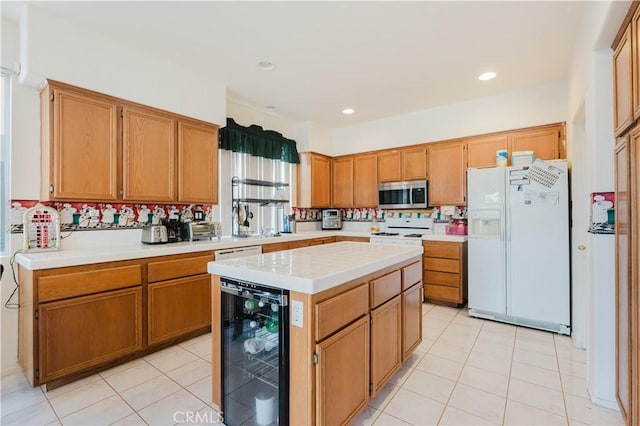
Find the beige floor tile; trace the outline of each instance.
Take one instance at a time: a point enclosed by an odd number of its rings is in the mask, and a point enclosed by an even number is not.
[[[104,378],[108,377],[112,375],[120,373],[123,371],[136,367],[147,364],[147,363],[142,357],[137,359],[133,360],[121,365],[112,368],[98,373]]]
[[[101,375],[95,374],[84,378],[70,383],[66,385],[53,389],[49,391],[46,391],[46,385],[42,385],[42,388],[47,398],[51,399],[61,395],[67,392],[72,391],[85,386],[91,383],[98,381],[102,381]]]
[[[403,365],[394,375],[390,378],[388,383],[399,386],[403,384],[411,374],[413,370],[414,369]]]
[[[556,344],[556,351],[559,362],[579,362],[586,363],[586,350],[573,347],[561,347]]]
[[[120,394],[135,410],[139,410],[179,390],[180,386],[166,376],[162,375],[151,380],[143,383],[125,391]]]
[[[18,371],[13,373],[0,376],[0,395],[4,395],[6,394],[24,389],[31,388],[26,376],[22,371]]]
[[[474,323],[475,320],[468,317],[464,317],[467,321],[471,321],[471,323],[467,322],[463,323],[452,321],[445,331],[445,332],[461,338],[470,337],[476,338],[479,334],[481,328],[481,324]],[[459,319],[459,315],[455,317]]]
[[[586,363],[580,362],[559,360],[559,366],[560,372],[564,375],[568,375],[582,378],[586,378]]]
[[[57,416],[46,399],[36,404],[28,406],[12,413],[5,415],[4,407],[2,407],[2,412],[3,416],[0,419],[0,424],[7,426],[12,425],[23,425],[28,426],[45,425],[51,422],[57,421]]]
[[[182,386],[186,387],[212,374],[212,364],[201,359],[196,360],[188,363],[175,369],[171,370],[165,374],[177,382]]]
[[[565,394],[565,399],[568,417],[575,420],[591,425],[596,426],[605,425],[609,426],[616,425],[623,425],[622,419],[620,413],[613,410],[607,409],[593,404],[587,399],[581,398],[576,396]]]
[[[375,397],[369,400],[368,405],[379,410],[383,410],[391,400],[400,388],[392,384],[387,384],[380,390],[378,392]]]
[[[46,399],[40,387],[32,388],[32,386],[6,394],[2,394],[0,398],[0,404],[1,410],[3,416],[8,415],[21,410],[25,408],[42,402]]]
[[[446,329],[440,336],[436,341],[442,343],[447,343],[452,345],[457,346],[470,350],[476,341],[476,337],[470,335],[462,336],[455,332],[449,332],[449,329]]]
[[[94,426],[103,425],[108,425],[125,418],[134,413],[133,409],[117,394],[112,397],[105,399],[62,418],[61,420],[64,425],[90,425]]]
[[[439,356],[457,362],[465,362],[467,358],[471,348],[467,348],[447,342],[436,341],[436,342],[431,348],[428,353],[432,355]]]
[[[465,364],[453,361],[448,359],[433,355],[428,353],[416,367],[416,369],[434,374],[441,377],[455,381],[456,381]]]
[[[478,339],[472,348],[473,351],[480,352],[490,355],[494,357],[498,357],[502,359],[511,360],[513,355],[514,345],[512,341],[504,341],[499,343],[497,342],[488,341],[479,337]]]
[[[181,366],[199,359],[197,356],[190,352],[179,346],[174,346],[172,347],[145,357],[145,360],[164,373],[177,368]]]
[[[383,411],[388,414],[410,424],[417,425],[432,424],[436,424],[444,409],[445,405],[429,398],[420,395],[405,389],[400,389],[395,395]]]
[[[447,327],[448,323],[440,320],[431,318],[423,317],[423,339],[436,340],[442,333]]]
[[[100,379],[83,386],[49,399],[58,417],[63,418],[70,414],[115,395],[115,392],[104,380]]]
[[[124,418],[119,420],[114,423],[111,424],[114,426],[145,426],[148,424],[136,413],[134,413]]]
[[[143,362],[142,364],[139,364],[134,367],[104,377],[104,380],[119,393],[152,379],[162,374],[158,369],[147,363]]]
[[[503,419],[505,404],[506,399],[462,384],[458,383],[454,389],[448,404],[454,407],[480,417],[493,423],[501,423]]]
[[[562,417],[566,417],[566,411],[562,392],[553,390],[545,387],[512,378],[509,387],[508,399],[520,402],[536,408],[551,412]]]
[[[546,344],[555,344],[554,339],[554,334],[550,332],[534,329],[523,327],[517,327],[516,332],[516,339],[521,340],[534,341]]]
[[[352,421],[354,422],[350,423],[354,426],[368,426],[374,424],[375,420],[379,416],[381,412],[372,407],[368,406]]]
[[[452,391],[455,386],[455,382],[429,373],[418,370],[413,370],[413,371],[405,383],[401,387],[402,389],[406,389],[439,402],[446,404],[450,396]]]
[[[491,331],[495,333],[501,333],[510,335],[515,337],[517,327],[513,326],[513,325],[500,322],[488,320],[484,322],[482,330],[485,331]]]
[[[556,426],[567,425],[567,418],[563,416],[559,416],[551,413],[516,401],[508,400],[506,409],[504,425],[529,425],[533,426],[544,425],[549,425]]]
[[[212,376],[210,375],[190,385],[187,389],[197,397],[203,401],[207,403],[212,403]]]
[[[423,336],[423,338],[421,343],[417,346],[416,350],[426,353],[427,353],[434,343],[435,343],[436,339],[428,339]]]
[[[373,424],[373,425],[388,426],[398,426],[411,425],[397,418],[383,412],[377,417]]]
[[[541,343],[536,341],[528,340],[520,340],[516,339],[515,344],[515,349],[520,350],[532,352],[536,352],[541,354],[554,357],[556,356],[555,347],[553,343]]]
[[[451,406],[447,406],[438,424],[438,425],[457,426],[465,426],[488,425],[497,425],[500,423],[492,423],[487,420]]]
[[[560,374],[557,372],[534,366],[514,361],[512,364],[511,377],[519,379],[523,381],[540,385],[555,390],[561,390]]]
[[[413,368],[421,362],[425,355],[425,353],[417,350],[410,354],[402,365],[406,367]]]
[[[570,394],[576,396],[587,399],[590,399],[587,388],[586,379],[569,375],[563,375],[561,372],[561,378],[562,386],[564,393]]]
[[[184,345],[183,348],[191,352],[200,357],[204,357],[212,352],[212,343],[210,335],[206,335],[201,338],[197,338],[197,340],[187,345]]]
[[[425,315],[430,318],[435,318],[439,319],[443,321],[450,322],[454,319],[458,312],[458,309],[437,305]]]
[[[162,399],[139,411],[138,414],[148,423],[152,425],[172,425],[182,420],[180,416],[184,416],[184,413],[191,411],[195,412],[206,407],[206,404],[185,390],[182,389]]]
[[[506,396],[509,379],[508,375],[499,374],[483,369],[466,364],[457,382],[503,397]]]
[[[479,351],[476,351],[474,347],[470,354],[466,364],[486,370],[497,374],[506,375],[510,375],[511,363],[511,359],[502,357],[497,355]]]
[[[559,371],[558,362],[556,356],[551,356],[544,354],[536,352],[530,351],[526,351],[519,347],[514,350],[513,360],[523,363],[543,368],[554,371]]]
[[[210,353],[207,355],[202,357],[202,359],[210,363],[212,362],[212,354]]]

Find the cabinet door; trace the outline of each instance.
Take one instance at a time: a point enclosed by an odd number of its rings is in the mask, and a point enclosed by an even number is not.
[[[639,197],[640,191],[640,136],[638,136],[630,146],[630,173],[631,181],[630,192],[632,199],[631,201],[630,228],[632,232],[631,240],[633,244],[631,251],[631,312],[631,338],[630,342],[632,363],[630,376],[631,382],[631,416],[629,424],[637,424],[640,420],[640,201]]]
[[[371,398],[384,386],[387,381],[399,368],[402,362],[402,318],[401,295],[398,295],[383,305],[371,311],[371,379],[372,387]]]
[[[358,155],[354,157],[354,205],[357,207],[376,207],[378,204],[377,177],[377,154],[367,154],[365,155]]]
[[[640,36],[638,32],[640,29],[640,7],[635,12],[631,22],[631,30],[632,40],[631,44],[632,48],[632,91],[633,113],[633,119],[636,119],[640,117],[640,83]]]
[[[533,151],[536,159],[549,160],[561,158],[560,139],[562,135],[562,129],[556,126],[551,127],[531,129],[516,132],[512,134],[509,149],[511,155],[517,151]]]
[[[368,402],[369,396],[369,317],[365,316],[329,338],[316,345],[316,353],[318,357],[318,362],[316,366],[316,424],[321,425],[337,425],[348,424]]]
[[[402,178],[402,167],[401,152],[396,150],[379,153],[378,156],[378,181],[381,182],[400,181]]]
[[[631,24],[629,24],[615,50],[613,58],[614,100],[614,128],[616,137],[620,135],[633,123],[633,87],[632,52],[631,29]]]
[[[216,126],[198,124],[185,121],[178,121],[178,202],[190,203],[218,204],[218,130]]]
[[[496,167],[496,151],[501,150],[507,150],[507,135],[500,135],[498,136],[494,136],[474,138],[467,141],[468,157],[468,168],[481,168]]]
[[[448,143],[434,145],[429,147],[429,205],[433,206],[446,205],[464,205],[466,202],[466,176],[465,147],[462,142],[450,142]]]
[[[92,367],[124,356],[142,349],[142,288],[138,286],[127,289],[112,291],[95,295],[79,297],[39,305],[39,348],[40,382],[42,383]]]
[[[417,283],[412,287],[402,293],[402,360],[404,361],[422,341],[422,300],[423,300],[421,283]]]
[[[168,116],[145,110],[128,107],[123,107],[123,200],[132,201],[145,201],[166,202],[175,201],[175,184],[176,172],[175,159],[176,155],[175,132],[175,120]]]
[[[115,103],[105,98],[57,88],[53,88],[49,92],[45,90],[43,94],[49,93],[49,99],[42,99],[42,154],[43,172],[42,191],[43,199],[84,200],[96,200],[111,201],[119,199],[118,176],[118,130],[117,107]]]
[[[343,207],[353,207],[353,174],[354,170],[352,157],[348,157],[346,158],[337,158],[333,160],[333,206],[338,208]]]
[[[418,180],[427,178],[426,162],[427,158],[426,148],[410,148],[402,151],[402,180]]]
[[[198,276],[155,283],[148,286],[148,344],[151,345],[172,339],[188,333],[211,325],[211,304],[210,277],[207,273]]]
[[[323,155],[308,152],[306,153],[300,153],[300,163],[298,167],[298,207],[311,208],[321,208],[330,207],[331,201],[331,158]]]

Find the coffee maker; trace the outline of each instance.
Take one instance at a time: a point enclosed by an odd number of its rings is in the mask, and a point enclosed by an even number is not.
[[[181,222],[177,219],[162,219],[162,225],[166,226],[167,232],[167,239],[169,243],[182,241],[182,229]]]

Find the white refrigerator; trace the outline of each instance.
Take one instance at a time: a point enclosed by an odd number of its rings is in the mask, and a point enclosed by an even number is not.
[[[569,194],[567,161],[537,161],[529,168],[512,168],[468,169],[468,307],[471,315],[570,335],[571,301],[570,297]]]

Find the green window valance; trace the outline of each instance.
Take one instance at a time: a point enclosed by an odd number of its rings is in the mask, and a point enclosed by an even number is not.
[[[298,163],[300,162],[295,140],[284,138],[283,135],[275,131],[265,130],[260,126],[254,125],[247,127],[239,125],[231,118],[227,118],[227,125],[219,130],[219,148],[236,152],[246,153],[255,156],[271,159],[275,159],[290,163]]]

